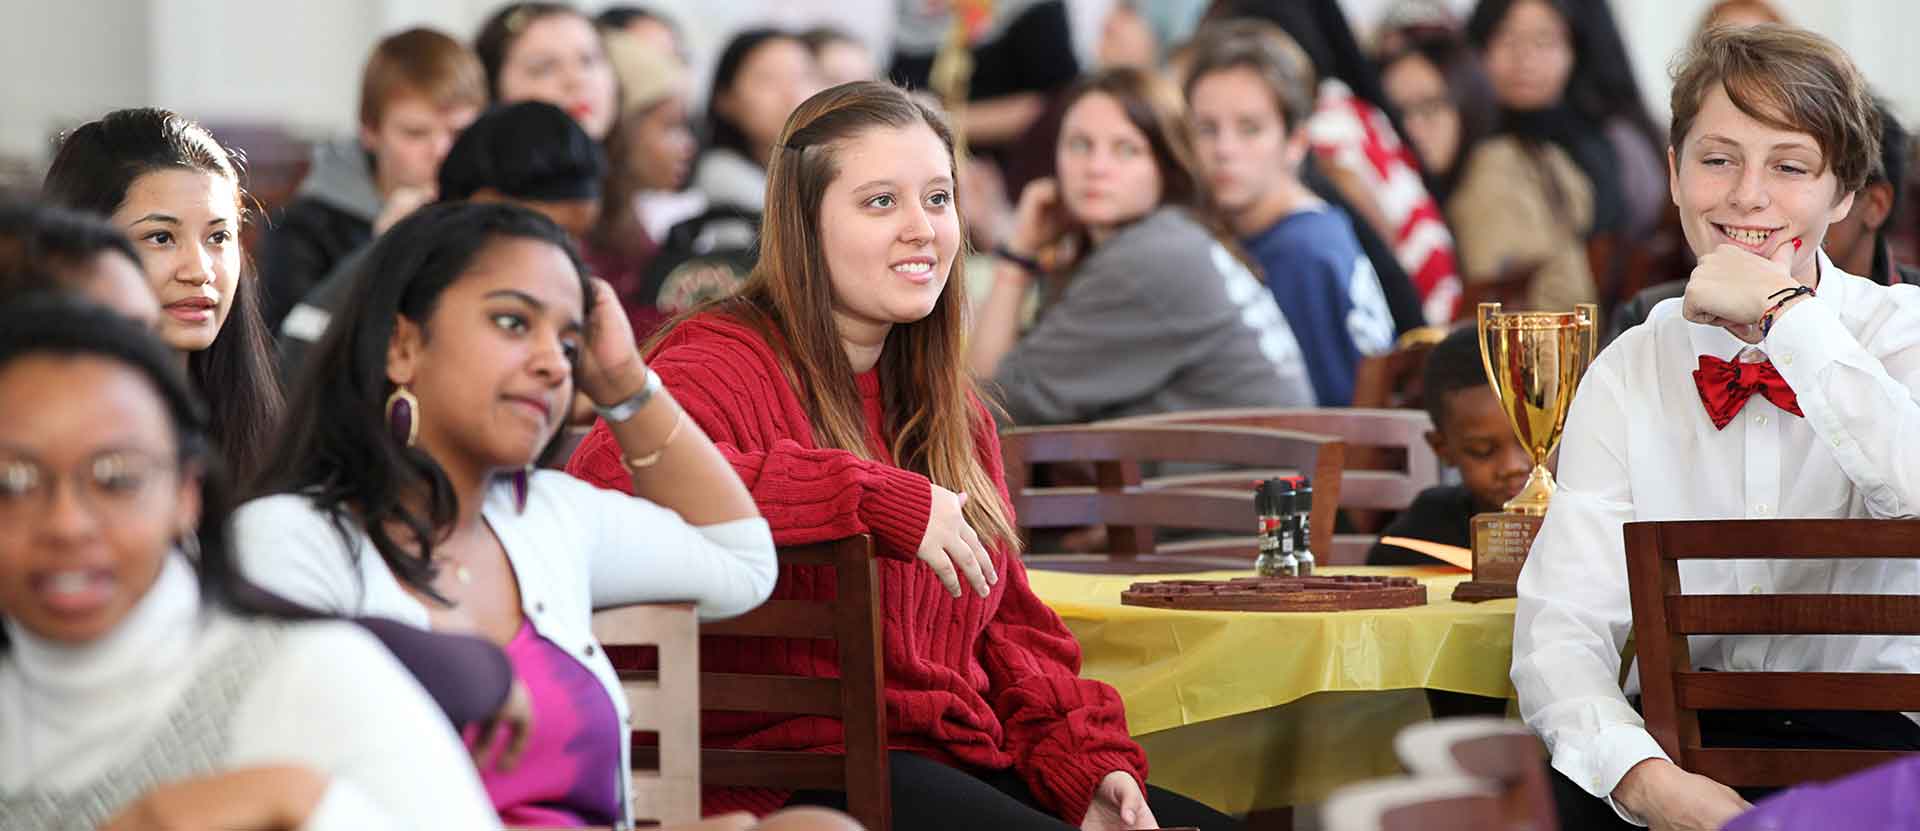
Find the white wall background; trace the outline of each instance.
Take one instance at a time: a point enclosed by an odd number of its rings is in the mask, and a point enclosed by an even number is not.
[[[210,122],[276,122],[313,135],[348,131],[355,113],[359,66],[379,35],[410,25],[433,25],[460,37],[471,37],[497,0],[0,0],[0,156],[44,162],[53,134],[113,108],[146,105],[169,107]],[[1911,33],[1920,31],[1920,3],[1913,0],[1774,0],[1790,19],[1830,36],[1846,48],[1905,119],[1920,115],[1920,62],[1912,59]],[[707,66],[729,32],[754,22],[798,26],[830,22],[854,32],[882,52],[892,36],[894,0],[640,0],[677,18],[693,44],[703,83]],[[1688,37],[1709,0],[1610,0],[1621,20],[1643,87],[1658,119],[1665,116],[1666,62]],[[1391,0],[1342,0],[1357,29],[1368,28]],[[1068,0],[1075,23],[1097,21],[1114,0]],[[607,0],[576,0],[584,8],[596,12]],[[1085,30],[1075,39],[1083,50],[1094,35]],[[1464,13],[1473,0],[1448,0]]]

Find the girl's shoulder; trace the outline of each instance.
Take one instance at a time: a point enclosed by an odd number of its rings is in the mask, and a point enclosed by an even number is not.
[[[1187,269],[1197,255],[1205,255],[1219,244],[1204,224],[1189,211],[1178,206],[1162,206],[1121,230],[1088,254],[1081,266],[1082,272],[1097,275],[1129,275],[1139,279],[1159,282],[1166,271]]]
[[[684,398],[695,391],[710,396],[723,391],[759,396],[779,394],[779,390],[790,386],[773,335],[727,312],[710,311],[679,322],[654,346],[647,358],[648,364],[658,372],[677,397]]]
[[[322,507],[310,495],[299,493],[282,493],[254,498],[240,505],[232,514],[231,523],[237,536],[304,536],[319,528],[331,529],[335,527],[335,515]]]

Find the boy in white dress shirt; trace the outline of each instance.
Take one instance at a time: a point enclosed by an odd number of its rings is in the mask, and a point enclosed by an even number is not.
[[[1687,239],[1699,258],[1682,299],[1666,301],[1600,355],[1586,375],[1567,422],[1559,468],[1561,485],[1519,581],[1512,673],[1523,717],[1551,748],[1557,797],[1565,828],[1715,829],[1748,806],[1736,791],[1675,766],[1652,739],[1619,683],[1619,655],[1631,625],[1621,525],[1636,520],[1796,517],[1906,517],[1920,505],[1920,452],[1900,438],[1920,434],[1920,289],[1883,286],[1841,271],[1819,252],[1827,227],[1845,216],[1878,159],[1879,120],[1861,75],[1837,45],[1801,29],[1765,26],[1705,33],[1676,64],[1669,160],[1672,192]],[[1842,637],[1694,637],[1692,655],[1697,666],[1727,670],[1920,671],[1920,644],[1913,639]],[[1811,563],[1736,561],[1682,564],[1689,592],[1795,592],[1920,593],[1920,566],[1909,560]],[[1762,713],[1702,720],[1707,740],[1737,738],[1739,744],[1866,744],[1920,751],[1920,728],[1896,714],[1838,713],[1809,728],[1798,717]]]

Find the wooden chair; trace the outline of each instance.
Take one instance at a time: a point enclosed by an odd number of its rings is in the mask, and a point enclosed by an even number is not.
[[[635,733],[657,732],[658,744],[633,747],[633,791],[636,816],[669,825],[698,821],[701,785],[840,790],[847,794],[848,812],[870,831],[888,831],[891,815],[880,646],[879,580],[870,537],[864,535],[810,545],[782,547],[777,554],[783,565],[827,566],[835,571],[835,601],[771,600],[741,617],[697,625],[697,636],[718,636],[825,639],[837,642],[838,678],[817,678],[700,671],[694,613],[689,604],[646,604],[603,610],[594,616],[595,635],[614,660],[629,702]],[[845,729],[845,754],[702,748],[699,727],[701,710],[829,716],[840,719]],[[635,647],[658,647],[658,662],[635,661]]]
[[[1403,729],[1395,738],[1395,753],[1408,770],[1418,776],[1468,776],[1497,783],[1501,791],[1503,829],[1542,831],[1556,827],[1558,821],[1547,776],[1544,744],[1523,724],[1503,718],[1484,716],[1443,719],[1418,723]]]
[[[1502,814],[1501,792],[1497,785],[1487,780],[1465,776],[1403,777],[1374,780],[1344,787],[1334,792],[1322,806],[1321,827],[1326,831],[1484,831],[1501,828]]]
[[[1462,299],[1456,307],[1456,318],[1473,321],[1479,302],[1499,302],[1509,311],[1531,308],[1529,301],[1535,279],[1540,269],[1545,265],[1544,261],[1509,264],[1490,280],[1480,282],[1464,281]]]
[[[1395,738],[1395,751],[1411,775],[1381,779],[1341,788],[1323,806],[1323,827],[1328,831],[1461,831],[1551,831],[1558,827],[1545,767],[1543,746],[1524,726],[1498,717],[1440,719],[1409,726]]]
[[[637,757],[630,775],[630,795],[634,818],[671,825],[694,822],[700,818],[701,800],[699,711],[701,704],[697,616],[691,603],[663,603],[622,606],[595,612],[592,623],[595,638],[605,647],[654,647],[659,651],[656,670],[621,672],[621,683],[628,702],[632,732],[657,734],[658,742],[645,761]]]
[[[1383,518],[1380,512],[1403,510],[1412,504],[1420,491],[1439,483],[1439,461],[1424,437],[1431,428],[1431,418],[1421,410],[1338,408],[1259,408],[1187,411],[1143,416],[1114,421],[1108,424],[1183,424],[1287,430],[1333,435],[1345,442],[1345,462],[1337,482],[1338,508],[1346,513],[1356,533],[1337,535],[1324,548],[1316,542],[1315,553],[1328,552],[1320,561],[1330,565],[1362,565]],[[1161,477],[1144,483],[1150,487],[1221,487],[1248,479],[1245,473]],[[1334,481],[1315,477],[1316,498],[1324,482]]]
[[[1352,406],[1358,408],[1397,408],[1420,409],[1425,405],[1422,388],[1425,364],[1431,351],[1448,333],[1448,327],[1428,326],[1411,330],[1401,335],[1391,351],[1364,358],[1356,369]]]
[[[1310,515],[1315,552],[1331,544],[1333,513],[1339,499],[1338,475],[1344,460],[1344,444],[1335,437],[1305,432],[1231,427],[1136,425],[1078,425],[1010,429],[1001,436],[1007,484],[1023,535],[1033,529],[1105,526],[1107,554],[1099,558],[1062,559],[1041,553],[1028,556],[1029,567],[1111,572],[1182,571],[1249,567],[1257,548],[1250,473],[1219,480],[1225,487],[1152,488],[1141,486],[1141,463],[1178,462],[1251,466],[1263,470],[1281,469],[1309,474],[1317,483]],[[1091,464],[1096,484],[1085,488],[1030,488],[1035,465]],[[1156,527],[1202,530],[1234,535],[1231,539],[1209,539],[1157,547],[1153,535]]]
[[[846,792],[848,812],[870,831],[889,831],[891,812],[881,650],[880,584],[871,538],[864,535],[811,545],[782,547],[778,552],[781,565],[825,566],[834,569],[836,593],[834,601],[771,600],[743,616],[702,625],[702,636],[828,639],[837,642],[838,678],[823,678],[701,672],[701,709],[711,711],[762,712],[828,716],[840,719],[844,728],[845,755],[784,751],[705,749],[701,752],[702,775],[706,784],[787,789],[832,789]]]
[[[1920,520],[1854,520],[1633,521],[1624,528],[1635,640],[1641,671],[1642,705],[1648,731],[1680,767],[1731,786],[1777,787],[1843,776],[1902,756],[1891,751],[1711,748],[1701,745],[1699,710],[1920,710],[1920,676],[1884,673],[1806,672],[1694,672],[1687,642],[1688,635],[1920,635],[1920,597],[1899,595],[1706,595],[1681,593],[1681,561],[1742,559],[1821,560],[1863,558],[1920,558]]]

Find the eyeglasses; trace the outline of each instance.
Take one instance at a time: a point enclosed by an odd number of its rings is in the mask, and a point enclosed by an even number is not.
[[[144,500],[158,490],[157,485],[176,472],[176,467],[159,455],[128,449],[113,449],[97,453],[63,474],[29,458],[0,455],[0,525],[28,522],[37,514],[51,513],[62,478],[71,482],[79,502],[102,522],[112,523],[143,507]]]

